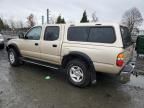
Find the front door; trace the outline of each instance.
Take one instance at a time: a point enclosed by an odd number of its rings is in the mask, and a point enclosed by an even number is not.
[[[20,47],[22,55],[25,57],[31,58],[40,59],[40,39],[42,28],[41,26],[39,26],[31,28],[26,34],[25,37],[26,38],[22,40],[20,44],[22,45],[20,45],[21,49]]]

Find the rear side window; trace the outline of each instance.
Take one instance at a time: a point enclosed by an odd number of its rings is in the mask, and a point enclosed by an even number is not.
[[[78,41],[87,42],[91,42],[106,43],[112,43],[116,40],[115,33],[113,27],[70,27],[68,31],[68,40],[71,41]]]
[[[125,27],[121,26],[120,28],[123,42],[123,44],[125,48],[131,45],[132,45],[132,40],[131,35],[127,27]]]
[[[116,40],[115,35],[114,29],[111,27],[94,27],[96,28],[92,28],[91,27],[89,36],[88,40],[89,42],[93,42],[106,43],[112,43]]]
[[[51,41],[57,40],[59,37],[59,27],[55,26],[49,26],[47,27],[46,27],[45,31],[44,40]]]
[[[68,40],[71,41],[81,41],[86,42],[88,38],[89,32],[89,28],[87,27],[70,27],[68,30]]]

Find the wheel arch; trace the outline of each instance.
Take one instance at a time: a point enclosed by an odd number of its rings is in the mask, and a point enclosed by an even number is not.
[[[13,43],[14,44],[9,44],[6,48],[7,52],[10,48],[13,48],[20,57],[21,55],[20,51],[17,45]]]
[[[62,63],[62,67],[65,67],[67,63],[71,60],[75,58],[75,59],[79,59],[84,61],[85,62],[89,64],[89,66],[94,66],[92,61],[90,57],[86,54],[82,52],[73,51],[68,54],[64,56],[63,55]]]

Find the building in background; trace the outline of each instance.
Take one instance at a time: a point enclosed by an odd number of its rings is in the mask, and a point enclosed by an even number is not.
[[[139,30],[138,36],[139,35],[144,35],[144,30]]]

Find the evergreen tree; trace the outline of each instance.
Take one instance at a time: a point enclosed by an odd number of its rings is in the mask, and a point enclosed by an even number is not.
[[[0,32],[3,28],[4,30],[4,24],[2,19],[0,17]]]
[[[56,22],[58,24],[65,24],[66,23],[64,18],[61,18],[61,15],[59,15]]]
[[[59,15],[56,22],[58,24],[62,23],[61,22],[61,15]]]
[[[64,18],[62,18],[61,21],[61,23],[65,24],[66,23]]]
[[[80,22],[82,23],[89,22],[89,20],[88,20],[86,11],[84,11],[82,18]]]

